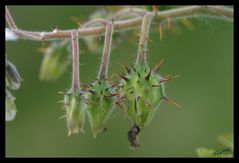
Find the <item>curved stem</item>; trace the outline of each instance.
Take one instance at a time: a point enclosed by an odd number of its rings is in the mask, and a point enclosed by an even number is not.
[[[72,45],[72,88],[75,92],[76,91],[80,89],[79,84],[79,55],[78,38],[78,34],[77,30],[73,30],[71,33]]]
[[[110,22],[107,22],[105,35],[105,39],[103,51],[102,57],[101,64],[98,77],[99,80],[105,80],[107,77],[109,61],[110,57],[110,53],[112,38],[114,26],[114,24]]]
[[[227,8],[223,6],[206,6],[206,8],[205,6],[206,10],[208,10],[212,12],[216,12],[214,13],[217,14],[220,16],[220,15],[226,17],[226,18],[230,18],[233,19],[234,15],[233,10],[229,8]]]
[[[195,15],[199,15],[197,16],[204,15],[211,15],[218,16],[223,17],[221,16],[228,18],[229,20],[233,20],[233,9],[227,7],[221,6],[185,6],[187,7],[183,7],[164,11],[159,11],[157,14],[158,16],[161,20],[170,17],[171,19],[185,17],[189,17]],[[35,32],[17,29],[12,29],[19,38],[23,38],[28,39],[39,41],[43,40],[62,39],[71,37],[71,30],[60,30],[49,32]],[[114,22],[115,28],[115,32],[119,32],[125,30],[131,30],[131,29],[139,27],[141,23],[142,19],[142,18],[138,17],[137,18],[133,18],[125,20],[115,21]],[[98,27],[90,27],[82,28],[78,29],[78,34],[81,36],[96,35],[103,34],[105,30],[105,26],[102,26]],[[145,11],[145,13],[151,13],[155,15],[157,13],[153,12],[149,12]],[[129,13],[127,12],[122,12],[127,14]],[[123,16],[121,13],[119,17]],[[34,36],[36,37],[31,37]]]
[[[148,35],[149,31],[152,18],[154,15],[151,13],[147,13],[143,18],[142,25],[140,33],[140,38],[138,50],[136,62],[136,64],[145,64],[143,65],[147,66],[146,54],[147,50],[148,37],[149,37]]]
[[[14,21],[6,5],[5,7],[5,14],[6,20],[10,29],[17,29],[17,26],[16,26]]]

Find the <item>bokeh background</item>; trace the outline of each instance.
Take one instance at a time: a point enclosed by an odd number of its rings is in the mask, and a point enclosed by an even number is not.
[[[131,150],[128,143],[126,133],[132,125],[128,118],[123,113],[119,112],[108,122],[108,131],[93,140],[88,121],[86,125],[86,134],[75,135],[68,137],[65,120],[60,118],[64,113],[62,104],[56,103],[64,98],[56,92],[65,91],[70,88],[71,66],[60,79],[55,82],[44,82],[39,80],[39,70],[43,54],[39,52],[39,48],[46,47],[49,42],[38,42],[26,40],[20,40],[16,42],[7,42],[6,47],[9,60],[15,64],[24,80],[20,89],[16,91],[11,91],[16,98],[16,104],[18,111],[14,121],[6,123],[6,157],[19,156],[76,157],[89,156],[142,156],[177,157],[197,157],[195,149],[199,147],[215,148],[220,151],[223,147],[216,142],[219,135],[233,132],[233,22],[213,18],[199,17],[188,19],[193,26],[186,26],[180,21],[172,22],[173,31],[169,31],[164,25],[164,40],[160,41],[157,26],[151,26],[150,37],[154,43],[149,43],[149,62],[151,66],[159,62],[161,58],[165,58],[161,70],[162,75],[172,74],[182,76],[166,84],[166,91],[167,95],[182,105],[183,109],[163,103],[155,115],[151,124],[144,129],[139,136],[143,146],[136,150]],[[75,18],[82,20],[98,9],[98,6],[8,6],[19,28],[36,31],[38,30],[49,31],[55,28],[68,29],[76,27]],[[111,64],[109,74],[123,71],[118,63],[129,65],[133,63],[136,57],[138,38],[134,36],[138,30],[134,32],[125,32],[123,40],[112,49]],[[80,40],[80,47],[82,51],[80,58],[80,75],[82,83],[93,81],[96,77],[101,53],[93,53],[88,50],[86,44]]]

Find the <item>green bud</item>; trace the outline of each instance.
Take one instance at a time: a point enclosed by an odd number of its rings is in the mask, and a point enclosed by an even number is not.
[[[103,81],[97,81],[89,86],[92,87],[88,90],[87,97],[87,104],[88,102],[86,113],[87,111],[88,118],[90,123],[94,138],[103,131],[105,131],[106,130],[105,125],[113,111],[114,107],[114,97],[115,95],[111,85],[106,81],[102,80]]]
[[[83,134],[84,133],[85,115],[85,111],[86,107],[85,98],[84,92],[83,92],[71,90],[64,96],[64,103],[66,112],[66,116],[68,131],[68,135],[79,133],[80,130]]]
[[[10,62],[6,59],[6,74],[5,78],[6,86],[12,89],[19,89],[19,88],[21,84],[22,79],[17,70],[15,66]]]
[[[124,100],[120,101],[120,105],[124,108],[125,111],[132,120],[135,125],[140,127],[141,128],[148,124],[149,124],[152,119],[155,112],[159,106],[165,95],[164,91],[164,87],[163,83],[160,83],[160,79],[161,79],[160,75],[159,75],[150,69],[144,66],[144,65],[139,64],[135,67],[132,67],[132,69],[127,69],[126,75],[120,75],[123,79],[120,84],[119,92],[120,96],[120,97]]]
[[[6,110],[6,115],[5,120],[7,121],[11,121],[15,118],[16,112],[16,110],[17,112],[16,107],[14,102],[15,98],[6,88],[6,93],[5,97],[6,95],[5,101],[6,99],[6,108],[5,112]]]
[[[52,43],[45,51],[44,57],[42,61],[40,71],[39,78],[42,80],[48,81],[52,81],[56,80],[61,76],[62,76],[71,62],[70,47],[67,40],[63,40],[65,41],[57,41]]]

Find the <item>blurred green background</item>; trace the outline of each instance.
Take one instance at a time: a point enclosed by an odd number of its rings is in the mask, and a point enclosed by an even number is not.
[[[56,92],[65,91],[70,88],[71,66],[59,81],[46,83],[38,79],[40,65],[43,56],[38,49],[47,46],[49,42],[37,42],[26,40],[20,40],[16,42],[7,42],[6,47],[9,60],[15,64],[24,80],[20,89],[16,91],[11,91],[16,98],[16,104],[18,111],[14,121],[6,123],[6,156],[60,156],[64,157],[77,156],[126,156],[197,157],[195,149],[199,147],[207,147],[222,150],[216,139],[220,134],[233,132],[233,23],[220,19],[200,17],[189,19],[194,28],[189,29],[180,22],[172,22],[172,26],[178,29],[175,33],[164,28],[164,39],[160,42],[156,26],[151,28],[150,37],[154,42],[149,44],[149,62],[151,66],[159,62],[161,58],[165,58],[161,70],[162,75],[172,74],[182,76],[166,84],[166,91],[167,95],[182,105],[183,109],[163,103],[155,115],[152,123],[143,130],[139,136],[143,146],[136,150],[130,150],[126,133],[132,125],[125,115],[120,112],[108,122],[108,131],[93,140],[87,120],[86,134],[74,135],[68,138],[65,119],[59,119],[64,113],[62,104],[56,103],[64,98]],[[19,28],[36,31],[49,31],[55,28],[66,29],[77,27],[71,17],[86,18],[100,7],[88,6],[8,6]],[[109,74],[123,71],[118,63],[129,65],[133,63],[136,57],[138,38],[131,38],[133,32],[124,32],[126,38],[112,50],[111,64]],[[96,54],[88,51],[84,42],[80,40],[80,48],[83,52],[80,57],[80,77],[82,83],[93,81],[96,77],[101,53]]]

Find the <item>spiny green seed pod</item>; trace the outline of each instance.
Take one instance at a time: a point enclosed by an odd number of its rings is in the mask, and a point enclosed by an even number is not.
[[[124,109],[136,125],[142,128],[143,127],[149,123],[150,123],[155,112],[159,106],[165,95],[163,83],[159,83],[162,79],[159,75],[150,69],[144,66],[144,65],[139,64],[130,69],[126,67],[126,74],[124,75],[119,74],[123,79],[120,84],[119,91],[120,97],[120,103],[119,103]]]
[[[88,89],[87,100],[88,105],[86,110],[91,127],[93,133],[93,137],[96,138],[97,135],[106,130],[105,125],[113,111],[114,107],[114,100],[115,96],[114,91],[112,87],[107,81],[103,80],[99,80],[92,84],[89,84],[90,88]]]
[[[15,66],[10,62],[6,59],[6,74],[5,78],[6,86],[12,89],[19,89],[19,88],[21,84],[22,79],[17,70]]]
[[[160,103],[164,100],[172,103],[176,105],[173,101],[166,97],[164,87],[164,82],[175,78],[177,77],[168,77],[162,78],[158,73],[160,66],[162,62],[161,62],[152,69],[151,69],[146,66],[142,64],[138,64],[134,67],[132,66],[131,68],[125,67],[126,72],[118,75],[123,79],[120,83],[118,87],[118,92],[119,92],[117,104],[124,110],[133,122],[134,126],[130,130],[128,133],[128,139],[131,145],[131,147],[135,148],[141,146],[137,137],[141,129],[150,123],[156,111],[159,107]]]
[[[84,92],[78,91],[74,91],[72,88],[64,97],[64,103],[66,112],[66,116],[68,131],[68,135],[79,133],[80,130],[83,134],[84,133],[85,115],[86,105],[85,100],[85,96]]]
[[[6,96],[5,94],[6,98],[5,96],[6,106],[6,115],[5,120],[7,121],[11,121],[15,118],[17,110],[16,109],[15,103],[14,102],[15,98],[6,88]]]
[[[44,57],[41,64],[40,72],[39,77],[41,80],[48,81],[52,81],[56,80],[61,76],[62,76],[64,72],[65,72],[71,61],[70,48],[70,47],[67,40],[63,40],[65,41],[57,41],[52,43],[45,51]]]

